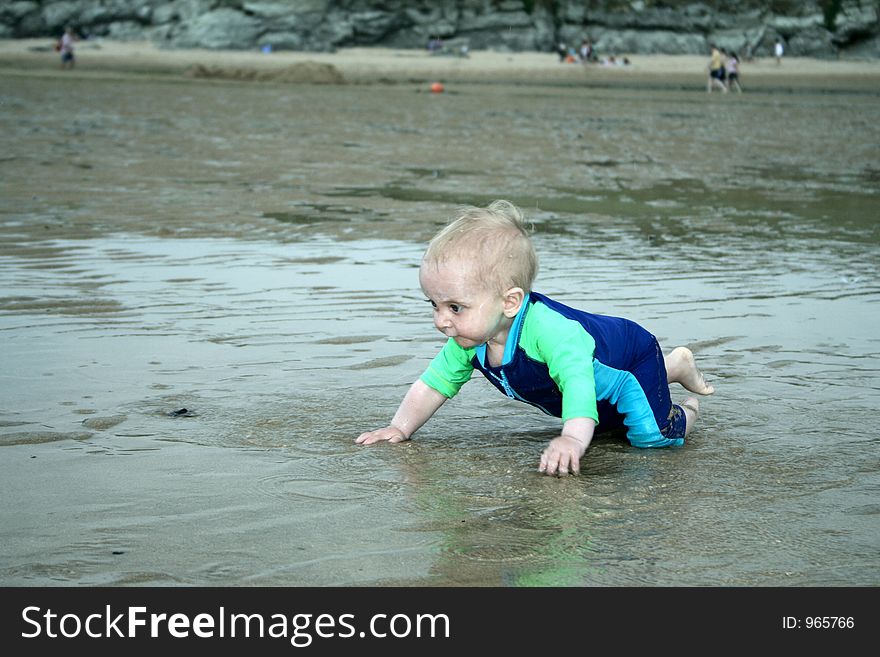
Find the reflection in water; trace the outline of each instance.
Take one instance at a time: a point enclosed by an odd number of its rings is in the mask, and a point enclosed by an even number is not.
[[[0,581],[11,584],[562,585],[834,585],[879,583],[876,420],[880,397],[878,320],[880,243],[876,221],[878,105],[871,95],[705,98],[705,93],[463,86],[459,94],[430,99],[403,87],[313,87],[148,81],[49,82],[16,78],[0,119],[0,130],[17,136],[0,162],[5,191],[0,200],[0,439],[4,510]],[[688,447],[642,453],[615,436],[596,440],[579,476],[559,479],[537,475],[537,459],[558,423],[505,399],[477,378],[408,444],[362,448],[352,444],[359,431],[386,423],[404,391],[440,346],[417,284],[417,269],[424,242],[463,202],[484,204],[501,196],[519,203],[533,222],[541,266],[537,289],[578,308],[630,317],[653,330],[663,346],[689,345],[716,387]],[[707,102],[725,115],[722,123],[706,121]]]

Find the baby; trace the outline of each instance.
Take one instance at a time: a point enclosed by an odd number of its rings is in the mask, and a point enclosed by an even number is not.
[[[714,392],[697,367],[690,349],[677,347],[665,358],[654,336],[631,320],[587,313],[561,304],[531,289],[538,270],[537,257],[519,208],[501,199],[484,208],[465,208],[460,216],[432,239],[423,258],[419,274],[421,287],[433,309],[434,326],[449,339],[421,377],[409,388],[389,426],[361,434],[355,442],[366,445],[381,441],[400,442],[408,439],[449,399],[457,393],[476,368],[506,396],[525,402],[563,420],[562,434],[551,441],[540,458],[539,471],[550,475],[580,472],[580,461],[597,430],[624,426],[629,443],[638,447],[682,446],[697,417],[699,405],[694,396],[675,406],[671,403],[668,382],[678,382],[689,391],[706,396]]]

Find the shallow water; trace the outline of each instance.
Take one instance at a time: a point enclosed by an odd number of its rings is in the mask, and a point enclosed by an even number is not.
[[[314,87],[150,79],[10,78],[0,80],[0,492],[0,582],[7,585],[182,584],[257,585],[877,585],[880,581],[880,513],[876,414],[880,403],[878,229],[880,96],[863,93],[714,95],[677,91],[464,85],[435,96],[413,85]],[[688,344],[718,392],[702,402],[702,418],[686,448],[640,452],[614,436],[595,440],[577,477],[547,478],[536,473],[537,459],[559,423],[504,398],[477,378],[407,445],[354,446],[358,432],[386,424],[403,393],[441,344],[417,286],[417,266],[425,240],[461,205],[504,197],[521,204],[533,222],[542,267],[536,288],[576,307],[633,318],[655,332],[665,349]]]

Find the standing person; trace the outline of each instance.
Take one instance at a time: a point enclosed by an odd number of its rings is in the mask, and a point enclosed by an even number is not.
[[[784,52],[783,44],[778,37],[775,42],[774,49],[774,54],[776,59],[777,65],[781,65],[781,63]]]
[[[65,30],[59,41],[59,49],[61,61],[61,69],[71,69],[75,66],[74,44],[78,39],[72,27],[68,26]]]
[[[714,45],[712,45],[709,66],[709,75],[707,83],[707,92],[711,93],[714,87],[718,87],[723,93],[728,91],[725,81],[724,61],[720,50]]]
[[[738,70],[739,62],[737,54],[734,52],[730,52],[725,65],[727,84],[728,89],[732,90],[735,88],[738,93],[742,93],[742,89],[739,82]]]
[[[562,304],[532,290],[539,262],[520,209],[501,199],[484,208],[465,207],[457,218],[430,241],[419,270],[420,285],[432,308],[435,327],[449,339],[422,375],[410,386],[389,426],[360,434],[355,443],[367,445],[383,441],[395,443],[407,440],[479,370],[493,386],[510,398],[522,401],[562,420],[561,435],[551,440],[541,457],[538,470],[548,475],[580,472],[579,464],[590,444],[598,424],[602,430],[625,426],[627,438],[634,447],[651,448],[683,445],[698,416],[699,402],[694,396],[676,405],[671,402],[668,382],[677,382],[691,392],[705,396],[714,392],[697,367],[691,350],[680,346],[664,357],[655,336],[631,320],[588,313]]]

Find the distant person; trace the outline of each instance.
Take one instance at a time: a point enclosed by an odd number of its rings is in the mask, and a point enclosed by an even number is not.
[[[62,69],[71,69],[75,66],[74,44],[78,39],[72,27],[68,26],[65,30],[58,43],[58,48],[60,55]]]
[[[582,63],[586,63],[592,60],[593,54],[592,44],[591,44],[590,40],[584,40],[581,45],[579,53],[579,56]]]
[[[568,55],[568,50],[566,45],[564,42],[560,42],[557,47],[557,51],[559,58],[560,63],[564,63]]]
[[[774,49],[774,54],[776,59],[777,65],[781,65],[782,58],[784,53],[784,48],[781,40],[777,38],[775,42]]]
[[[444,346],[409,389],[388,427],[362,433],[355,442],[363,446],[384,441],[395,443],[406,441],[479,370],[491,384],[510,398],[522,401],[562,420],[561,432],[544,450],[537,470],[548,475],[576,473],[597,429],[625,428],[628,442],[638,448],[658,448],[683,445],[699,414],[699,401],[693,396],[676,405],[671,402],[669,382],[677,382],[691,392],[705,396],[714,392],[697,367],[691,350],[680,346],[664,356],[654,335],[631,320],[584,312],[555,301],[531,289],[538,267],[537,255],[520,209],[501,199],[484,208],[468,207],[430,241],[418,271],[421,287],[432,309],[434,326],[448,338]]]
[[[738,72],[739,62],[738,55],[734,52],[730,52],[725,65],[727,88],[732,91],[735,88],[738,93],[742,93],[742,89],[739,82],[739,76]]]
[[[716,46],[712,45],[711,50],[709,66],[709,75],[707,83],[707,92],[711,93],[715,87],[726,93],[728,89],[725,83],[725,72],[722,53]]]

